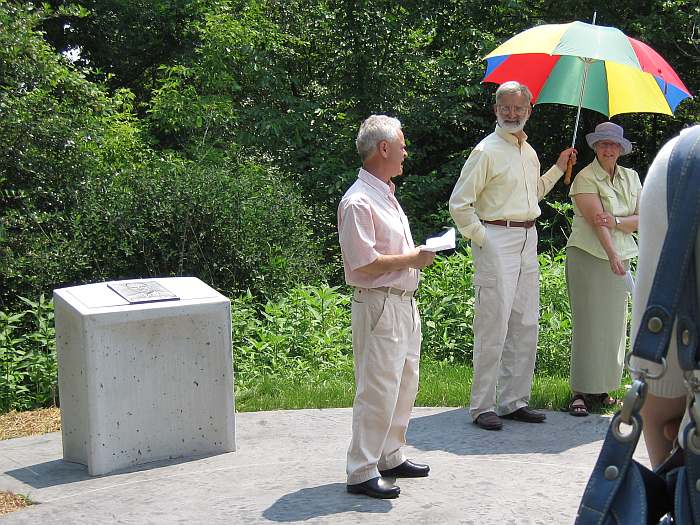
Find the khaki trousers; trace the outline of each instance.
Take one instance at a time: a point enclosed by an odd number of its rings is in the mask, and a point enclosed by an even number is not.
[[[499,415],[504,415],[528,405],[533,377],[538,335],[539,303],[539,270],[537,258],[537,228],[508,227],[486,224],[486,240],[483,247],[472,246],[473,259],[476,268],[474,277],[475,309],[473,326],[474,338],[473,363],[474,371],[471,391],[470,414],[474,420],[483,412],[494,411]]]
[[[406,444],[406,432],[418,388],[421,333],[421,324],[414,297],[395,295],[370,289],[358,288],[354,293],[352,305],[352,331],[356,393],[353,406],[352,438],[347,455],[347,484],[357,484],[379,476],[379,471],[396,467],[406,460],[401,448]]]

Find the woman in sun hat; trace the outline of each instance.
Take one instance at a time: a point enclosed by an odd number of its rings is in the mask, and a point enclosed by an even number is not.
[[[574,216],[571,233],[567,245],[566,273],[568,293],[572,314],[572,337],[570,383],[573,395],[569,408],[570,415],[585,417],[592,406],[615,404],[608,392],[620,387],[626,344],[627,320],[627,299],[632,280],[629,273],[631,259],[637,255],[638,248],[632,233],[638,228],[638,212],[641,184],[637,171],[617,165],[618,158],[632,152],[632,144],[624,135],[623,127],[611,122],[603,122],[586,135],[587,144],[597,153],[595,159],[578,173],[569,192],[573,202]]]

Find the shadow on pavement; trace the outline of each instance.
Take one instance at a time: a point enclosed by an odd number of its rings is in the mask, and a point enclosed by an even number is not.
[[[430,415],[412,418],[407,433],[407,440],[410,445],[418,449],[427,451],[438,450],[461,455],[534,454],[554,454],[603,439],[610,422],[609,417],[592,414],[585,418],[573,418],[567,413],[547,412],[548,419],[545,423],[537,424],[503,420],[504,425],[502,431],[486,431],[473,424],[467,408],[461,408]]]
[[[69,462],[61,459],[44,462],[4,472],[5,474],[14,478],[19,481],[37,489],[80,482],[131,473],[148,471],[158,468],[194,461],[213,456],[213,454],[208,454],[179,458],[158,460],[118,470],[104,475],[94,476],[88,475],[87,466],[77,463]]]
[[[86,467],[80,464],[67,462],[63,460],[54,460],[8,471],[4,473],[34,488],[44,488],[52,486],[78,482],[95,478],[88,474]]]
[[[348,494],[345,483],[333,483],[314,487],[305,488],[283,496],[263,512],[263,516],[269,520],[277,522],[297,522],[325,516],[350,512],[361,513],[387,513],[391,511],[392,505],[389,501]]]

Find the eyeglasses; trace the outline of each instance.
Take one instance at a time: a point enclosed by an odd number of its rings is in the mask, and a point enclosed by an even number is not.
[[[526,114],[529,110],[529,106],[511,106],[497,104],[497,109],[500,113],[507,114],[513,112],[518,115],[522,116]]]
[[[594,147],[608,148],[613,149],[622,148],[621,144],[617,142],[609,140],[600,140],[594,143]]]

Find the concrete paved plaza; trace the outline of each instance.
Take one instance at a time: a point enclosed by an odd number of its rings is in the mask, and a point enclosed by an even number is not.
[[[379,500],[345,493],[345,453],[350,439],[351,409],[297,410],[237,414],[237,451],[221,455],[157,462],[99,477],[91,477],[84,466],[62,461],[61,433],[0,441],[0,488],[27,495],[38,504],[0,518],[2,524],[237,524],[302,523],[345,524],[355,523],[518,524],[571,524],[611,418],[597,415],[577,419],[561,412],[547,412],[547,423],[535,425],[505,420],[502,432],[483,431],[471,423],[466,408],[415,408],[408,432],[408,457],[431,465],[429,478],[399,480],[401,495],[397,500]],[[645,447],[640,442],[636,458],[648,465]]]

